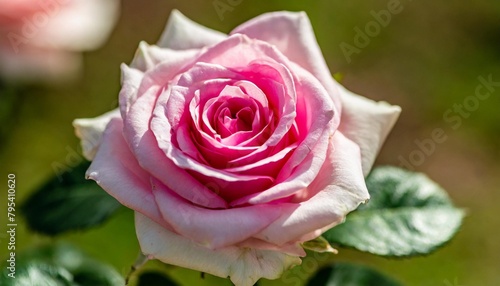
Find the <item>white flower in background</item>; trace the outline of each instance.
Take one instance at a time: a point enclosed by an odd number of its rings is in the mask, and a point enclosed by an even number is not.
[[[46,80],[59,80],[69,78],[77,73],[81,66],[81,52],[95,49],[102,45],[109,35],[118,17],[119,7],[119,1],[113,0],[0,0],[0,76],[9,79]]]

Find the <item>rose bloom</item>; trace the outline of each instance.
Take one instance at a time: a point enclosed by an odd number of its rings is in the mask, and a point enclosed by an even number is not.
[[[118,16],[119,1],[113,0],[0,0],[0,76],[10,79],[49,80],[59,80],[71,77],[77,73],[81,65],[81,57],[80,52],[94,49],[102,45],[113,28]]]
[[[381,146],[400,113],[400,108],[383,102],[379,103],[351,93],[334,81],[318,46],[309,20],[305,13],[279,12],[264,14],[239,26],[228,35],[200,26],[174,10],[157,46],[141,43],[132,64],[123,66],[120,109],[93,119],[79,119],[74,122],[77,135],[81,138],[85,156],[93,161],[86,175],[123,204],[135,211],[135,225],[142,252],[150,258],[232,279],[236,285],[252,285],[260,278],[276,279],[286,270],[301,262],[300,257],[306,255],[300,243],[319,237],[324,231],[342,222],[347,214],[369,199],[364,178],[368,173]]]

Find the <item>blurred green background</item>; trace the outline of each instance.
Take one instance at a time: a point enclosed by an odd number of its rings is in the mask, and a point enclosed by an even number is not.
[[[155,43],[164,27],[171,10],[175,8],[199,23],[227,33],[241,23],[264,12],[280,10],[306,11],[310,18],[320,45],[332,73],[342,72],[344,85],[353,91],[376,100],[383,100],[402,106],[403,113],[387,141],[378,160],[378,164],[400,165],[400,156],[407,159],[418,147],[414,141],[429,139],[434,128],[442,128],[448,139],[437,146],[415,169],[426,173],[446,189],[457,205],[466,209],[468,215],[461,230],[451,243],[428,257],[398,260],[380,258],[343,249],[333,260],[354,261],[372,266],[408,285],[438,285],[447,286],[500,285],[500,219],[498,209],[500,202],[500,147],[500,87],[474,109],[458,128],[443,119],[444,113],[474,94],[481,75],[500,82],[500,1],[459,1],[401,0],[402,12],[392,16],[390,23],[369,40],[369,44],[347,60],[339,45],[344,42],[354,46],[355,26],[363,30],[366,24],[374,19],[371,11],[387,10],[388,0],[366,1],[319,0],[315,1],[256,1],[244,0],[220,17],[211,1],[123,0],[120,20],[108,43],[99,50],[84,54],[84,71],[78,80],[57,85],[6,83],[0,93],[0,173],[5,182],[8,172],[17,174],[18,202],[54,175],[58,164],[72,165],[72,152],[81,150],[70,123],[75,118],[97,116],[115,107],[119,90],[120,64],[130,62],[140,41]],[[75,243],[91,255],[115,266],[118,271],[125,274],[138,253],[131,212],[124,210],[96,230],[68,234],[57,238]],[[150,263],[147,267],[165,268],[177,279],[188,277],[188,285],[204,285],[219,280],[209,275],[203,280],[197,272]],[[54,240],[28,231],[20,220],[17,236],[18,253],[29,247]],[[4,209],[6,194],[0,198],[2,206],[0,233],[0,257],[6,257]],[[293,269],[290,277],[307,277],[319,263],[311,259],[301,268]],[[295,285],[286,279],[263,281],[260,285]]]

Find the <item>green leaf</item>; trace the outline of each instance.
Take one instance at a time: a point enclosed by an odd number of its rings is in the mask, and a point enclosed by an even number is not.
[[[16,260],[15,273],[15,278],[9,277],[10,272],[7,266],[3,267],[4,270],[0,279],[0,285],[29,286],[93,286],[97,285],[102,286],[113,286],[124,285],[124,279],[111,267],[98,261],[92,259],[85,255],[77,249],[67,244],[58,244],[53,246],[46,246],[35,249],[23,254]]]
[[[178,286],[179,284],[175,282],[168,277],[160,273],[156,272],[144,272],[139,276],[139,280],[138,281],[137,286]]]
[[[86,286],[100,285],[105,286],[124,285],[124,281],[122,277],[110,266],[101,263],[97,263],[94,261],[87,260],[77,268],[72,271],[74,276],[73,280],[77,285]]]
[[[51,180],[32,195],[28,199],[21,208],[22,214],[26,217],[29,227],[34,230],[45,234],[54,235],[68,231],[86,229],[101,224],[113,214],[122,205],[103,190],[93,181],[85,180],[85,172],[90,164],[85,162],[58,177]]]
[[[344,263],[337,263],[322,269],[312,277],[307,284],[307,286],[318,286],[322,285],[335,286],[399,286],[400,284],[392,279],[388,278],[374,270],[364,266],[362,266]]]
[[[61,267],[40,263],[29,263],[21,266],[22,267],[16,266],[15,276],[10,277],[8,276],[10,272],[8,270],[4,270],[0,279],[0,285],[23,286],[73,286],[71,273]]]
[[[393,167],[381,167],[374,170],[368,177],[366,183],[372,199],[365,205],[360,206],[356,211],[348,215],[345,222],[327,231],[323,235],[330,243],[346,247],[350,247],[378,255],[403,257],[428,254],[449,241],[459,229],[464,215],[463,211],[454,207],[445,191],[423,174],[414,173]]]

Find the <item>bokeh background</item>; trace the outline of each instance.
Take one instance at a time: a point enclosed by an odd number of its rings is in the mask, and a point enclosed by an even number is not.
[[[401,0],[402,12],[392,16],[390,23],[371,38],[369,44],[347,60],[339,45],[344,42],[354,46],[355,26],[363,30],[366,24],[374,19],[371,11],[387,10],[388,0],[364,1],[319,0],[315,1],[255,1],[245,0],[220,16],[214,7],[214,1],[136,0],[123,0],[119,22],[107,43],[100,50],[84,53],[84,69],[80,77],[70,81],[53,84],[1,80],[0,99],[0,173],[3,179],[12,171],[17,174],[18,202],[22,202],[33,190],[55,175],[57,164],[72,165],[72,153],[81,151],[70,122],[75,118],[97,116],[115,107],[119,90],[120,64],[130,62],[140,41],[155,43],[164,27],[171,10],[175,8],[199,23],[227,33],[241,23],[264,12],[280,10],[306,11],[312,22],[318,41],[332,73],[342,73],[343,84],[353,91],[376,100],[383,100],[402,106],[403,113],[383,148],[377,164],[400,165],[400,156],[407,159],[418,147],[414,141],[431,138],[431,132],[437,128],[444,129],[447,141],[436,145],[435,150],[414,166],[415,170],[425,172],[447,190],[458,206],[466,209],[468,214],[460,231],[450,244],[427,257],[407,259],[386,259],[342,249],[334,261],[353,261],[372,266],[408,285],[432,285],[451,286],[500,285],[500,191],[500,87],[496,87],[489,98],[481,102],[456,129],[442,117],[448,109],[474,95],[481,76],[500,82],[500,2],[492,0],[460,1]],[[112,265],[120,272],[125,274],[136,257],[138,250],[130,211],[124,210],[100,227],[89,231],[72,233],[56,238],[77,244],[91,255]],[[203,280],[197,272],[150,263],[146,267],[166,269],[175,279],[187,281],[186,285],[231,284],[208,275]],[[18,252],[56,239],[29,232],[20,220],[17,236]],[[302,269],[294,269],[290,277],[306,278],[319,263],[310,260]],[[0,199],[2,205],[1,234],[5,232],[5,193]],[[295,285],[282,279],[274,281],[262,281],[260,285]],[[5,235],[0,235],[0,257],[6,257]]]

